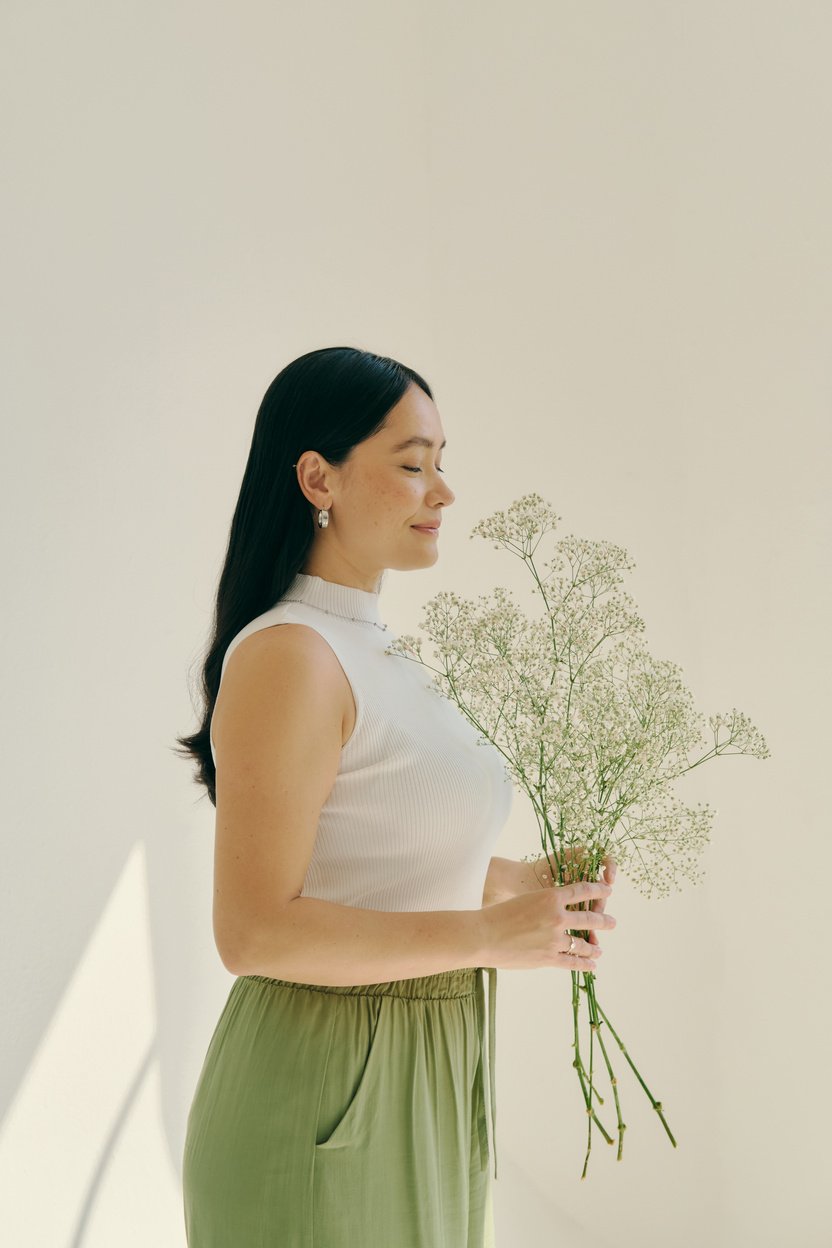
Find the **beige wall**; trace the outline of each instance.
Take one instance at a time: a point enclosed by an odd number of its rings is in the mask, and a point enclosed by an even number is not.
[[[184,1245],[178,1181],[185,1116],[208,1038],[231,982],[213,947],[210,912],[213,815],[168,747],[192,722],[185,670],[201,647],[257,405],[274,373],[306,349],[345,341],[404,358],[433,384],[449,441],[444,463],[455,492],[436,567],[419,576],[389,573],[384,590],[388,623],[415,632],[421,603],[443,586],[476,594],[505,579],[508,557],[467,539],[477,518],[535,488],[563,514],[563,530],[622,543],[639,565],[629,580],[656,652],[680,663],[702,711],[741,707],[768,737],[772,759],[724,758],[693,776],[683,795],[718,807],[704,885],[649,904],[619,876],[598,987],[680,1141],[673,1151],[635,1081],[620,1071],[628,1131],[622,1164],[596,1134],[588,1181],[579,1182],[585,1133],[569,1046],[569,978],[564,972],[500,974],[497,1057],[500,1163],[494,1210],[499,1248],[681,1248],[828,1244],[828,1081],[821,1059],[832,1017],[820,986],[827,972],[830,565],[829,416],[832,310],[831,5],[823,3],[422,3],[50,5],[33,1],[0,10],[0,69],[5,87],[3,590],[4,809],[0,975],[4,1008],[0,1149],[6,1241],[17,1245]],[[497,852],[516,857],[537,848],[537,829],[520,796]]]

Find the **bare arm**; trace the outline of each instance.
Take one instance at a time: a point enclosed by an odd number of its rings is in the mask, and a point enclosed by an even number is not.
[[[301,983],[332,985],[366,984],[422,976],[452,969],[483,965],[485,935],[480,910],[390,912],[350,907],[310,897],[293,898],[252,940],[245,954],[228,968],[239,974],[257,974]]]
[[[486,907],[508,899],[533,886],[527,881],[523,869],[527,864],[503,857],[491,857],[484,887],[482,906]]]
[[[320,813],[337,776],[344,731],[352,702],[350,686],[332,650],[314,628],[288,623],[260,630],[241,642],[229,658],[214,713],[212,731],[217,758],[217,807],[214,874],[214,936],[223,964],[234,974],[259,974],[291,981],[326,985],[377,983],[481,964],[485,937],[483,910],[388,912],[347,906],[301,895],[312,852]]]

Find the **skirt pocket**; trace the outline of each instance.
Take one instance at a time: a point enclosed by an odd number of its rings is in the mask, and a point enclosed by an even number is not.
[[[390,1005],[389,997],[366,995],[353,996],[345,995],[337,998],[339,1008],[330,1035],[329,1048],[321,1091],[316,1139],[316,1150],[355,1148],[363,1144],[367,1138],[372,1106],[378,1099],[386,1067],[384,1047],[385,1025]]]

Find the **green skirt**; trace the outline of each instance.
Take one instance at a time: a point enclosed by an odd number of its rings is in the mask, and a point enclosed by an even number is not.
[[[188,1248],[482,1248],[494,1242],[486,1102],[491,1110],[491,1148],[496,1176],[494,1049],[496,969],[467,968],[374,985],[317,986],[252,975],[236,978],[211,1038],[188,1117],[182,1169],[185,1224]],[[489,970],[488,1027],[485,1020],[484,970]]]

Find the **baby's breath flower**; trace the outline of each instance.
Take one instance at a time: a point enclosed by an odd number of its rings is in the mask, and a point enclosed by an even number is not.
[[[506,511],[498,511],[477,523],[472,530],[470,537],[477,535],[492,541],[495,550],[501,545],[527,552],[532,549],[546,532],[557,527],[560,518],[537,493],[531,493],[513,502]]]
[[[530,572],[543,609],[535,619],[525,616],[506,587],[471,601],[447,590],[427,602],[422,622],[435,654],[433,664],[423,659],[420,639],[404,634],[387,651],[418,662],[435,674],[430,688],[453,702],[477,731],[477,745],[494,745],[504,758],[506,775],[529,797],[541,835],[543,854],[523,856],[544,888],[579,880],[598,880],[607,854],[646,897],[664,897],[681,881],[700,882],[699,858],[709,841],[714,812],[707,806],[685,806],[671,790],[682,775],[718,755],[736,753],[769,758],[767,742],[738,708],[704,717],[695,707],[678,664],[651,656],[644,642],[645,626],[631,597],[620,589],[624,572],[636,567],[622,547],[569,535],[556,542],[551,559],[535,563],[537,547],[561,519],[539,494],[530,493],[478,523],[471,532],[518,556]],[[574,1065],[589,1112],[595,1084],[591,1052],[588,1072],[577,1044],[579,993],[573,992]],[[597,1005],[593,972],[583,972],[592,1038],[608,1017]],[[604,1051],[618,1116],[620,1161],[624,1127],[609,1051]],[[652,1096],[628,1053],[628,1060],[675,1146],[661,1103]],[[713,742],[703,750],[706,722]]]
[[[477,730],[480,744],[493,743],[504,757],[506,774],[531,800],[545,852],[560,853],[566,845],[584,844],[589,864],[599,864],[608,852],[646,896],[664,896],[681,879],[698,882],[696,859],[708,842],[713,811],[683,806],[668,790],[677,779],[711,757],[728,752],[770,757],[765,739],[740,710],[708,717],[714,745],[702,752],[704,718],[695,708],[678,664],[651,656],[644,643],[645,626],[630,595],[620,589],[624,572],[636,567],[622,546],[568,535],[555,543],[553,558],[538,565],[533,555],[545,534],[554,531],[561,518],[539,494],[530,493],[478,523],[471,532],[517,554],[528,568],[545,609],[536,619],[525,615],[508,589],[501,586],[471,601],[452,591],[442,591],[426,604],[421,625],[433,646],[434,664],[423,659],[421,639],[405,634],[387,650],[419,662],[434,672],[433,689],[453,702]]]

